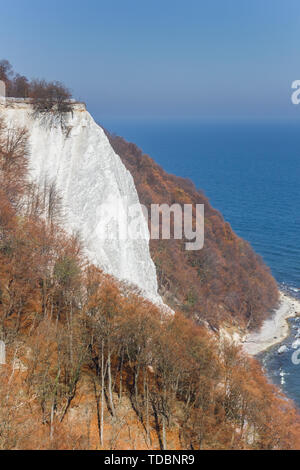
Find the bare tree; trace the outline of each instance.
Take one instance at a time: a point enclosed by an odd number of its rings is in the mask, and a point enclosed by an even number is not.
[[[44,80],[35,80],[31,82],[30,89],[30,97],[32,98],[33,112],[34,117],[40,118],[43,124],[49,127],[53,127],[60,125],[63,130],[66,130],[66,121],[68,114],[73,113],[73,103],[71,100],[71,91],[61,83],[56,81],[51,82],[47,82]]]

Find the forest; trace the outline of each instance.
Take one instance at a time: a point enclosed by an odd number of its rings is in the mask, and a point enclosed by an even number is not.
[[[60,197],[53,183],[38,187],[28,179],[28,161],[29,151],[27,129],[14,127],[2,117],[0,123],[0,340],[6,344],[6,364],[0,365],[0,449],[288,449],[299,448],[300,425],[297,410],[276,388],[268,383],[258,362],[242,354],[240,348],[219,337],[217,327],[223,319],[259,323],[264,308],[276,302],[277,293],[273,279],[263,264],[246,243],[236,237],[218,213],[207,204],[208,247],[199,257],[184,259],[179,245],[168,251],[164,245],[152,248],[159,271],[161,287],[165,286],[165,295],[177,309],[174,315],[168,315],[140,296],[138,292],[107,275],[87,261],[79,239],[64,232]],[[141,156],[135,175],[140,193],[142,183],[145,189],[143,201],[149,202],[164,189],[167,198],[179,200],[206,200],[188,182],[166,175],[147,156]],[[176,261],[178,270],[172,274],[172,264]],[[189,290],[194,296],[185,294],[188,280]]]

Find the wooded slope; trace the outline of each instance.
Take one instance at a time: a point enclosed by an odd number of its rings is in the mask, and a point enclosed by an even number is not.
[[[151,240],[151,253],[157,269],[160,292],[170,306],[181,310],[198,321],[206,320],[213,326],[217,326],[226,319],[240,326],[247,326],[251,329],[258,327],[277,303],[278,299],[277,285],[268,268],[247,242],[237,236],[219,212],[213,208],[204,194],[196,189],[192,181],[166,173],[153,159],[146,155],[134,144],[128,142],[121,137],[107,133],[111,144],[133,176],[141,203],[149,208],[151,203],[162,204],[205,204],[205,236],[204,249],[197,251],[186,251],[182,240]]]

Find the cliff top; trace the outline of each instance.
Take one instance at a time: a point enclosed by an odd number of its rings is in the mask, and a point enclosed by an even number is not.
[[[0,96],[0,106],[2,106],[8,108],[21,108],[21,109],[26,105],[31,105],[33,100],[31,99],[33,98],[18,98],[10,97],[2,98],[2,100]],[[74,105],[74,109],[80,111],[86,110],[86,104],[83,102],[78,101],[74,99],[66,100]]]

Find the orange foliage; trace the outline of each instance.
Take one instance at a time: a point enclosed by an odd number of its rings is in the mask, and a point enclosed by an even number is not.
[[[148,156],[144,154],[136,145],[126,142],[123,138],[107,133],[110,143],[134,178],[141,203],[149,208],[150,204],[205,204],[205,236],[204,249],[197,251],[185,251],[183,240],[151,240],[151,253],[157,269],[160,292],[168,304],[185,312],[186,315],[199,321],[206,320],[213,326],[217,326],[223,321],[229,319],[237,324],[255,328],[260,325],[271,309],[276,306],[278,299],[277,285],[261,258],[253,251],[250,245],[235,234],[228,223],[226,223],[220,213],[212,208],[208,200],[201,191],[197,191],[193,183],[189,180],[168,174]]]
[[[220,341],[211,331],[178,313],[173,316],[164,315],[160,309],[84,260],[78,240],[67,236],[55,221],[55,211],[43,213],[36,190],[27,185],[24,169],[26,165],[25,141],[20,140],[19,149],[6,156],[0,140],[0,162],[17,154],[18,163],[13,174],[6,170],[10,165],[0,165],[0,178],[7,183],[0,192],[0,338],[7,346],[7,366],[0,366],[0,449],[266,449],[299,448],[299,416],[291,403],[280,396],[278,390],[266,382],[258,363],[242,355],[238,348]],[[212,251],[223,263],[224,274],[229,265],[224,253],[227,243],[241,256],[239,245],[243,244],[222,221],[219,215],[211,210],[211,230],[224,234],[217,241],[211,240]],[[221,299],[225,308],[230,292],[219,272],[215,282],[220,284],[220,293],[209,293],[214,281],[205,281],[199,292],[208,296],[203,317],[216,321],[214,314]],[[269,274],[250,251],[245,264],[250,275],[248,290],[238,292],[250,301],[256,281],[259,296],[263,292],[260,283]],[[182,278],[183,289],[190,269],[194,269],[186,260],[182,273],[169,280],[169,293],[176,279]],[[253,301],[251,319],[263,304]],[[243,261],[238,268],[243,283],[248,279],[242,274]],[[180,247],[174,244],[174,251],[180,262]],[[164,264],[172,253],[168,252]]]

